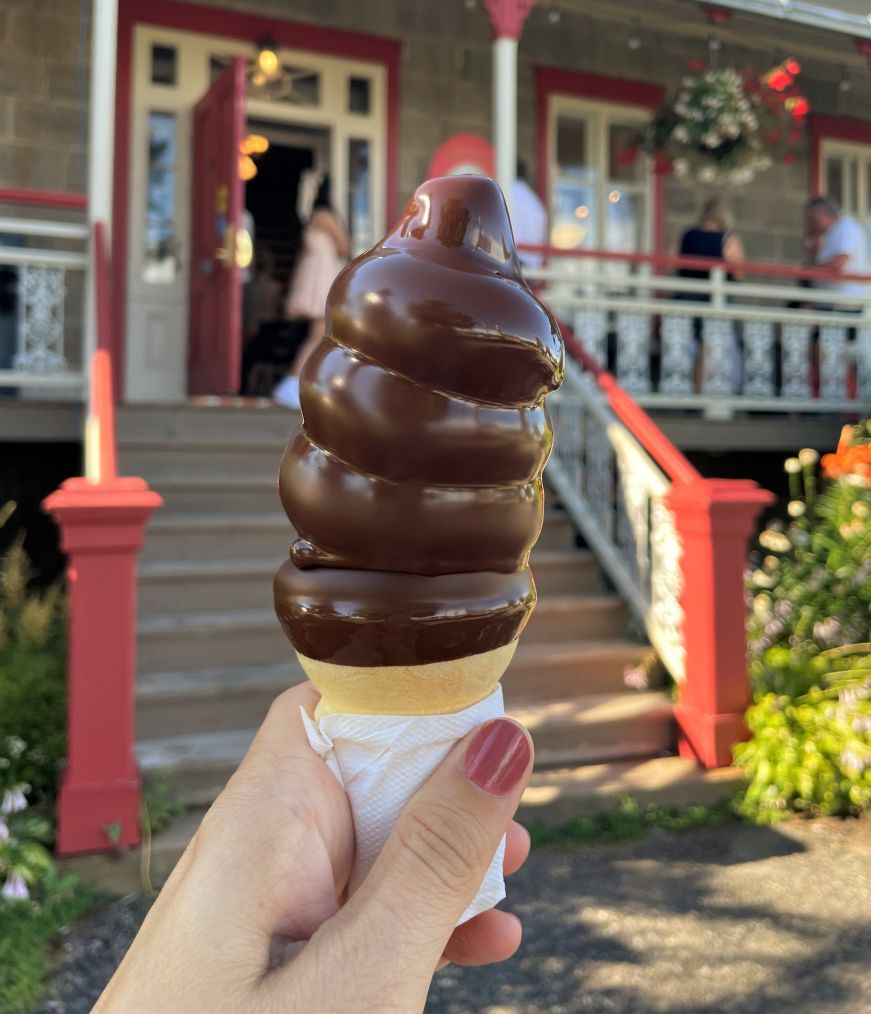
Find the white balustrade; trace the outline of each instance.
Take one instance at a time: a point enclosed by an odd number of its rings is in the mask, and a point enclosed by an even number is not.
[[[83,389],[82,340],[84,320],[84,283],[87,264],[87,226],[78,224],[0,217],[0,388],[25,393],[57,392],[66,388],[74,393]]]
[[[694,409],[714,417],[727,418],[739,411],[812,412],[861,411],[871,395],[871,294],[846,296],[832,289],[810,289],[791,283],[766,284],[749,274],[741,281],[729,281],[721,268],[713,268],[710,278],[687,278],[664,272],[654,275],[646,264],[636,265],[597,254],[595,259],[560,257],[551,266],[525,272],[540,285],[540,295],[560,319],[570,323],[592,358],[615,375],[620,384],[644,407]]]
[[[645,626],[652,645],[676,680],[684,678],[681,548],[670,509],[664,501],[671,483],[644,448],[610,408],[594,377],[568,362],[564,386],[549,399],[555,432],[554,450],[547,467],[548,480],[615,585]]]

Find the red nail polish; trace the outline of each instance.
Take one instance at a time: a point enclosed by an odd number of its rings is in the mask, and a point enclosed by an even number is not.
[[[530,747],[523,730],[512,722],[505,719],[496,719],[482,726],[476,733],[468,746],[461,765],[462,774],[475,786],[492,795],[505,795],[516,786],[527,767],[530,756]]]

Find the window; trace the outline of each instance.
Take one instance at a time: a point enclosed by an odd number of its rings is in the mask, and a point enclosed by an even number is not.
[[[871,258],[871,145],[823,140],[822,145],[822,191],[838,204],[842,211],[858,220],[865,232],[868,253]]]
[[[151,49],[151,84],[171,86],[176,85],[177,50],[174,46],[154,44]]]
[[[353,255],[356,255],[366,250],[374,243],[371,186],[370,155],[370,141],[350,139],[348,149],[348,221]]]
[[[551,245],[565,249],[597,248],[623,252],[640,252],[650,248],[651,237],[651,209],[650,174],[646,158],[630,158],[638,131],[648,118],[647,112],[555,96],[551,102],[551,132],[552,140],[550,201]]]
[[[167,284],[174,281],[177,268],[176,212],[177,156],[177,127],[175,114],[151,111],[148,118],[148,166],[145,241],[146,245],[143,277],[146,282]]]
[[[371,90],[369,78],[352,76],[348,78],[348,112],[362,114],[369,114],[371,110]]]

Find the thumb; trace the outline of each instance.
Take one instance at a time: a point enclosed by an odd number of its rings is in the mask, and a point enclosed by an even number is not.
[[[460,742],[406,806],[383,851],[361,886],[329,929],[341,934],[345,952],[359,957],[358,982],[370,980],[373,975],[386,977],[380,986],[394,1003],[400,996],[407,1002],[390,1009],[406,1010],[422,1009],[431,976],[457,921],[473,899],[515,811],[530,774],[533,756],[532,741],[524,728],[509,719],[500,718],[484,724]]]

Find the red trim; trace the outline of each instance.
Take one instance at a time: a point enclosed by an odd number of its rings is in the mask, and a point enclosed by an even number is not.
[[[871,145],[871,121],[856,118],[813,113],[808,117],[809,140],[809,173],[811,196],[822,193],[821,146],[823,140],[830,139]]]
[[[545,66],[535,66],[535,75],[537,106],[537,156],[539,193],[545,206],[549,209],[549,158],[550,144],[548,107],[550,96],[556,94],[645,108],[653,112],[661,106],[665,95],[665,87],[658,84]],[[665,192],[663,174],[653,173],[652,183],[653,213],[653,248],[660,253],[665,247]]]
[[[87,206],[87,195],[76,193],[37,190],[17,188],[0,187],[0,202],[51,208],[62,208],[76,210],[85,210]]]
[[[431,159],[427,169],[427,179],[453,174],[459,166],[475,166],[474,171],[492,178],[495,174],[495,153],[491,143],[479,135],[468,133],[458,133],[450,137],[437,148]]]
[[[725,261],[708,258],[659,254],[637,254],[596,249],[563,249],[555,247],[518,244],[518,250],[556,258],[581,258],[637,264],[647,264],[666,269],[688,268],[709,270],[719,266],[728,271],[736,266]],[[818,269],[761,262],[742,262],[740,268],[743,273],[790,279],[812,279],[831,280],[831,273]],[[838,275],[839,280],[871,282],[871,275],[853,274]]]
[[[380,63],[387,69],[387,105],[386,216],[390,224],[397,216],[399,132],[399,94],[398,81],[402,44],[400,40],[341,29],[337,29],[203,5],[180,3],[175,0],[119,0],[116,97],[115,178],[113,212],[113,261],[116,298],[114,302],[115,315],[113,360],[116,373],[116,390],[123,392],[127,270],[130,137],[133,55],[133,31],[136,24],[146,24],[209,35],[252,41],[270,34],[278,46]]]

